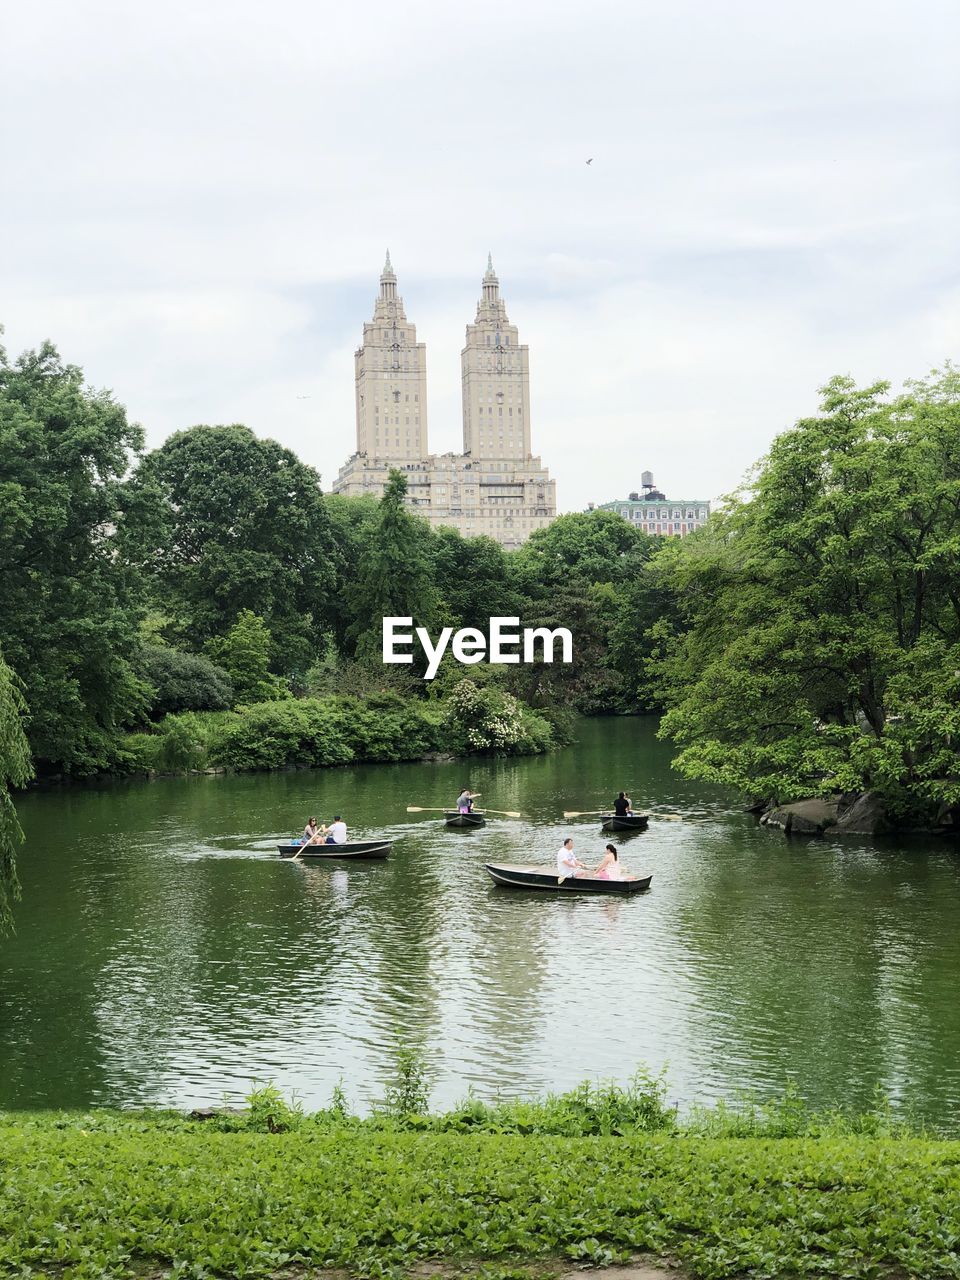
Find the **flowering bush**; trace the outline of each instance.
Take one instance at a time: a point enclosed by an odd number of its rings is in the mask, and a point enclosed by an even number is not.
[[[473,680],[463,679],[455,685],[448,696],[447,727],[452,746],[470,753],[503,754],[532,754],[547,750],[552,744],[552,733],[548,723],[509,693],[491,686],[481,688]]]

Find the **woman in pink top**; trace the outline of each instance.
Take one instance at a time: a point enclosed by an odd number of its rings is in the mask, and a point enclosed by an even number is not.
[[[618,859],[618,853],[616,847],[611,843],[607,843],[604,856],[601,862],[595,870],[593,874],[595,878],[610,880],[619,880],[623,878]]]

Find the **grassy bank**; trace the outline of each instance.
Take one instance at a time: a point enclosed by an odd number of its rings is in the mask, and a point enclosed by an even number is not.
[[[248,1114],[197,1121],[164,1113],[0,1116],[0,1269],[7,1274],[250,1276],[333,1266],[364,1275],[403,1274],[427,1261],[491,1278],[560,1269],[578,1262],[606,1264],[644,1253],[679,1261],[689,1276],[960,1276],[960,1143],[892,1132],[882,1120],[801,1122],[820,1136],[771,1137],[801,1123],[795,1102],[747,1114],[698,1112],[681,1126],[670,1112],[640,1103],[631,1116],[620,1106],[610,1132],[564,1136],[571,1126],[592,1132],[602,1125],[603,1090],[582,1089],[558,1099],[493,1108],[470,1102],[441,1117],[404,1114],[405,1099],[394,1092],[389,1110],[366,1120],[351,1118],[340,1105],[306,1118],[269,1091],[254,1097]]]

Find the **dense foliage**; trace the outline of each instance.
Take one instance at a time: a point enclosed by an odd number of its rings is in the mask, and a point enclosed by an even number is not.
[[[891,399],[884,383],[858,390],[849,379],[836,379],[824,389],[821,413],[778,437],[754,476],[750,491],[737,496],[701,536],[662,549],[655,570],[675,601],[676,618],[657,625],[658,653],[651,664],[668,710],[662,729],[680,744],[679,766],[691,775],[725,783],[757,796],[781,799],[868,789],[878,792],[898,821],[944,820],[960,801],[960,372],[949,369]]]
[[[12,927],[12,904],[19,895],[19,883],[16,870],[15,853],[22,836],[10,791],[25,785],[32,773],[29,747],[23,728],[24,703],[17,679],[0,655],[0,936]]]
[[[119,727],[145,709],[145,690],[133,667],[139,644],[137,624],[143,582],[117,552],[118,530],[139,519],[143,508],[122,484],[130,458],[141,447],[142,435],[108,393],[86,390],[80,369],[63,364],[53,346],[48,344],[10,364],[0,349],[0,579],[4,591],[0,616],[0,650],[21,681],[29,712],[29,737],[34,756],[48,768],[90,772],[107,758]]]
[[[0,1186],[0,1270],[19,1275],[66,1270],[75,1277],[150,1274],[270,1276],[284,1271],[344,1268],[363,1277],[454,1270],[513,1280],[569,1269],[572,1263],[603,1265],[646,1253],[678,1260],[692,1277],[955,1275],[960,1193],[956,1173],[960,1143],[876,1135],[850,1127],[815,1137],[764,1135],[740,1137],[671,1131],[649,1090],[626,1098],[619,1090],[586,1086],[560,1098],[490,1107],[472,1100],[442,1117],[386,1113],[361,1123],[346,1113],[342,1092],[328,1112],[308,1118],[268,1086],[253,1092],[247,1117],[199,1123],[169,1114],[101,1114],[0,1117],[5,1176]],[[621,1129],[596,1125],[608,1113],[624,1117]]]
[[[247,427],[231,426],[198,426],[174,435],[141,462],[129,486],[153,512],[126,539],[126,552],[147,579],[158,606],[169,615],[169,640],[199,648],[224,635],[244,612],[263,618],[269,628],[277,670],[286,676],[305,671],[322,647],[324,606],[335,579],[335,548],[317,473],[276,442],[258,439]]]
[[[142,645],[137,662],[137,669],[151,691],[149,704],[151,717],[161,717],[169,713],[191,710],[217,710],[229,708],[234,702],[234,688],[228,672],[201,654],[184,653],[168,645],[147,642]]]

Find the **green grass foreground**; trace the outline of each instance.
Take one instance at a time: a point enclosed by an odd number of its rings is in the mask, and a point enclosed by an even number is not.
[[[609,1263],[642,1253],[679,1260],[686,1274],[703,1277],[815,1275],[822,1276],[960,1276],[960,1143],[921,1137],[823,1136],[814,1138],[714,1137],[687,1131],[570,1137],[481,1131],[417,1131],[347,1122],[339,1126],[304,1123],[287,1133],[228,1131],[164,1114],[0,1116],[0,1274],[73,1276],[172,1275],[177,1277],[303,1275],[315,1268],[342,1268],[366,1276],[401,1275],[432,1259],[445,1274],[460,1270],[493,1278],[554,1271],[578,1263]]]

